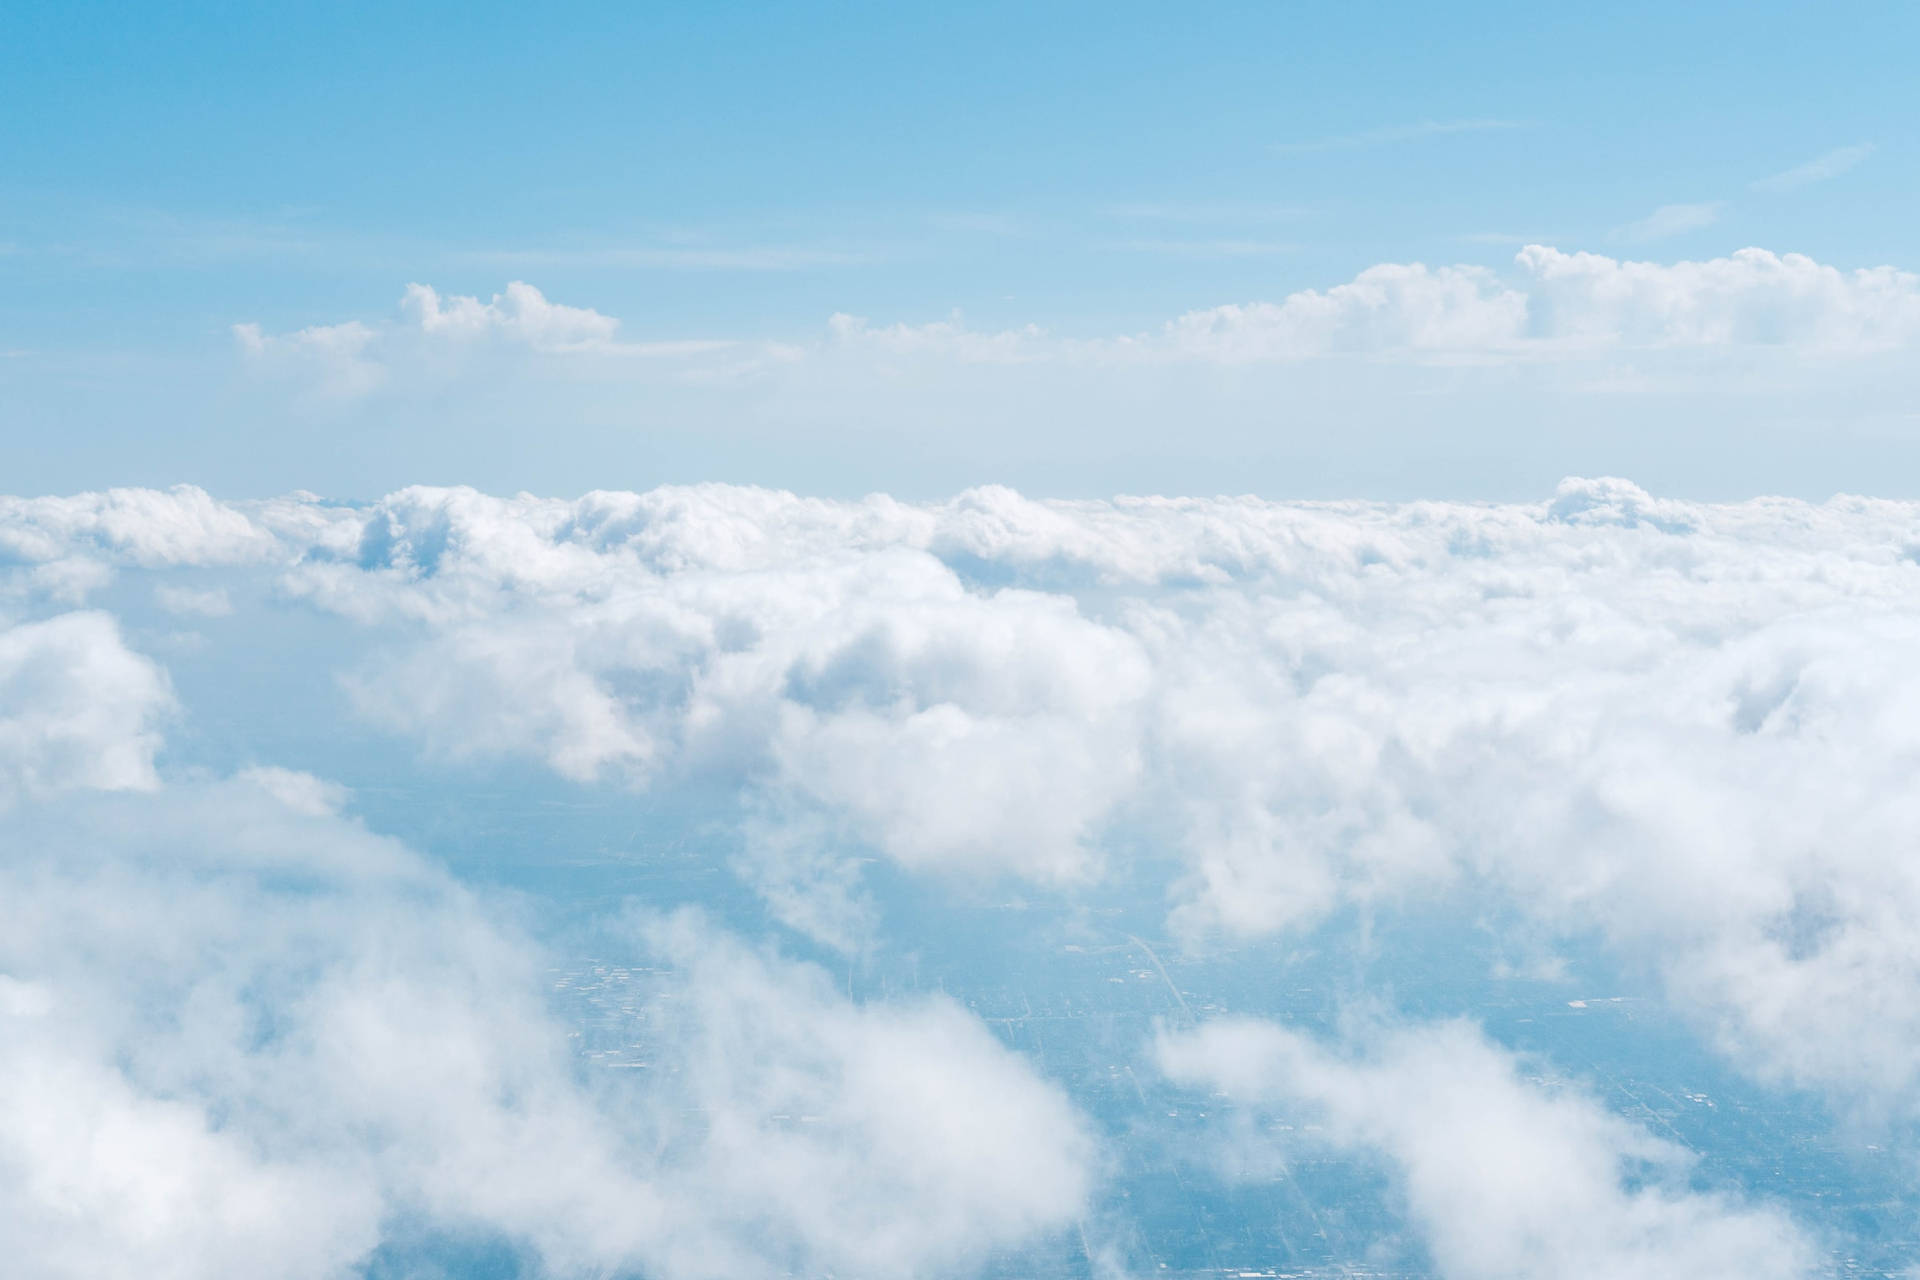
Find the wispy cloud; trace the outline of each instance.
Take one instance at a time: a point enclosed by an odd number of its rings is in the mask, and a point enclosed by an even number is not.
[[[1490,118],[1442,121],[1431,120],[1324,138],[1272,144],[1271,150],[1281,153],[1301,153],[1366,148],[1407,142],[1448,135],[1509,130],[1525,127],[1524,122]]]
[[[1774,193],[1792,190],[1822,182],[1851,170],[1870,156],[1876,150],[1873,143],[1861,143],[1837,148],[1801,165],[1753,182],[1752,190]]]
[[[1654,241],[1705,228],[1718,221],[1724,202],[1710,202],[1670,204],[1661,206],[1645,217],[1617,229],[1613,234],[1616,238],[1636,243]]]

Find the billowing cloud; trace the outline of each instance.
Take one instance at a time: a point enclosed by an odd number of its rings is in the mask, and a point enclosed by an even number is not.
[[[190,1280],[259,1272],[321,1279],[354,1275],[384,1241],[424,1232],[505,1243],[554,1275],[637,1271],[670,1278],[795,1271],[856,1276],[954,1273],[1068,1227],[1086,1205],[1096,1161],[1091,1131],[1072,1105],[951,998],[852,1002],[818,969],[742,943],[697,915],[638,918],[622,928],[630,961],[609,1011],[639,1053],[628,1071],[594,1070],[576,1055],[552,995],[557,959],[440,867],[343,815],[345,790],[308,774],[272,767],[162,780],[150,717],[168,702],[164,675],[124,645],[107,616],[83,612],[0,631],[0,783],[14,802],[0,830],[0,1226],[23,1278],[143,1274]]]
[[[1536,504],[1278,504],[1243,498],[1036,502],[1004,489],[976,489],[945,503],[833,502],[713,485],[557,500],[414,488],[357,510],[295,499],[220,508],[271,548],[235,569],[364,629],[366,645],[338,662],[358,715],[445,760],[523,758],[585,783],[672,789],[692,783],[740,797],[742,833],[773,823],[779,838],[745,841],[738,865],[785,919],[850,949],[877,919],[861,888],[860,859],[977,883],[1010,878],[1064,894],[1119,874],[1163,874],[1171,928],[1188,939],[1267,937],[1311,927],[1343,909],[1472,890],[1494,894],[1549,939],[1599,937],[1620,960],[1657,974],[1674,1003],[1750,1075],[1909,1108],[1920,1100],[1920,966],[1909,943],[1920,917],[1920,876],[1900,851],[1920,825],[1909,774],[1920,756],[1920,688],[1905,657],[1920,635],[1920,506],[1850,498],[1712,505],[1657,498],[1622,480],[1583,480]],[[53,507],[16,542],[37,556],[126,573],[136,546],[63,531]]]
[[[1232,1019],[1161,1039],[1156,1048],[1160,1067],[1177,1081],[1217,1092],[1241,1107],[1301,1120],[1272,1135],[1245,1130],[1234,1158],[1243,1166],[1301,1157],[1319,1146],[1378,1153],[1384,1160],[1439,1276],[1447,1280],[1634,1280],[1788,1280],[1815,1274],[1811,1241],[1785,1214],[1688,1186],[1691,1153],[1608,1111],[1578,1087],[1528,1079],[1521,1063],[1464,1023],[1441,1023],[1377,1032],[1359,1048],[1339,1051],[1271,1022]]]
[[[112,616],[88,610],[0,630],[0,810],[16,798],[73,790],[149,790],[159,785],[153,761],[160,744],[158,720],[173,704],[165,675],[152,662],[126,648]]]
[[[486,303],[470,296],[441,297],[434,289],[418,283],[408,284],[402,302],[403,314],[425,334],[468,339],[498,333],[542,351],[592,350],[612,344],[620,321],[591,309],[552,303],[533,286],[516,281]]]
[[[1200,358],[1234,362],[1299,359],[1342,352],[1545,359],[1608,351],[1695,350],[1783,347],[1834,354],[1862,354],[1910,344],[1920,332],[1920,277],[1889,268],[1845,272],[1800,255],[1746,249],[1725,258],[1663,265],[1529,245],[1516,256],[1520,279],[1511,282],[1481,268],[1372,267],[1347,286],[1295,294],[1281,304],[1223,307],[1183,316],[1166,330],[1167,345]]]

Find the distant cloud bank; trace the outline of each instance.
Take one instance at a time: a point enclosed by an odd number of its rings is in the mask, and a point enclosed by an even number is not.
[[[395,320],[354,319],[270,336],[251,323],[234,326],[239,347],[252,359],[310,376],[335,395],[369,394],[409,368],[433,364],[442,353],[484,344],[549,360],[640,361],[685,377],[740,378],[850,355],[881,359],[913,358],[967,364],[1287,364],[1341,358],[1418,362],[1587,361],[1611,352],[1779,350],[1798,356],[1836,358],[1904,349],[1920,338],[1920,276],[1890,266],[1844,270],[1801,255],[1746,248],[1724,258],[1663,264],[1527,245],[1506,273],[1479,266],[1377,265],[1344,284],[1295,292],[1276,302],[1231,303],[1181,314],[1152,332],[1071,338],[1034,326],[983,332],[960,321],[876,324],[864,317],[835,315],[822,335],[774,343],[720,338],[633,342],[619,338],[620,321],[593,309],[553,302],[532,285],[516,281],[490,300],[441,294],[425,284],[408,285]],[[1717,205],[1673,205],[1626,230],[1627,238],[1649,240],[1712,223]],[[1205,242],[1196,251],[1230,253],[1273,246]]]

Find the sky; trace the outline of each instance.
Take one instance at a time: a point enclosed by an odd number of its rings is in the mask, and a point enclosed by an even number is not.
[[[1920,1268],[1920,394],[1913,7],[1143,6],[91,6],[23,1],[0,14],[0,1249],[21,1280],[721,1280],[1220,1280],[1917,1280]]]
[[[193,481],[235,498],[307,489],[362,499],[420,480],[547,492],[729,479],[849,496],[875,490],[932,498],[991,481],[1064,497],[1167,490],[1317,496],[1540,498],[1566,474],[1615,474],[1693,498],[1911,491],[1920,480],[1908,356],[1920,288],[1905,274],[1861,299],[1852,272],[1916,267],[1911,11],[1904,6],[1555,8],[1492,6],[575,6],[541,15],[468,7],[23,5],[0,17],[0,397],[20,491]],[[1377,267],[1468,268],[1529,295],[1519,331],[1445,328],[1453,312],[1427,295],[1374,298],[1334,348],[1165,346],[1182,319],[1340,289]],[[1668,279],[1634,317],[1539,298],[1516,255],[1528,245],[1673,268],[1756,248],[1837,274],[1714,295]],[[497,333],[486,351],[410,345],[409,285],[486,303],[519,281],[550,302],[617,321],[617,352]],[[240,335],[310,338],[275,356]],[[837,315],[897,341],[856,340]],[[1670,323],[1705,306],[1719,326]]]

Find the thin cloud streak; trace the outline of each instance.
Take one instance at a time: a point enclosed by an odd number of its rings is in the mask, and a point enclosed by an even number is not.
[[[1770,193],[1785,192],[1820,183],[1850,171],[1872,155],[1876,148],[1873,143],[1860,143],[1834,149],[1808,162],[1752,183],[1752,190]]]
[[[1671,237],[1711,226],[1718,221],[1725,202],[1713,201],[1662,205],[1645,217],[1615,230],[1613,237],[1635,243],[1642,243]]]

